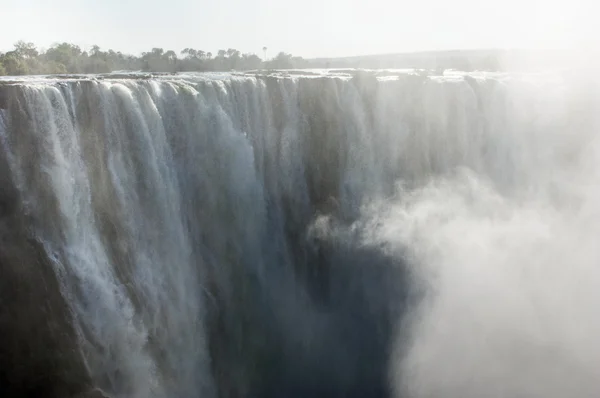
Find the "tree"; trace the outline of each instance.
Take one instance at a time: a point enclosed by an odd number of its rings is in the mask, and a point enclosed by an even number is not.
[[[238,69],[241,60],[240,51],[231,48],[227,50],[228,66],[229,69]]]
[[[242,56],[242,60],[243,68],[248,70],[251,69],[258,69],[261,67],[262,61],[256,54],[245,54]]]
[[[186,48],[180,52],[181,54],[182,55],[189,59],[194,58],[197,56],[197,51],[191,48]]]
[[[96,57],[100,55],[101,51],[100,52],[100,47],[97,45],[93,45],[91,48],[90,53],[92,57]]]
[[[292,57],[292,55],[284,52],[280,52],[274,59],[268,62],[268,66],[269,68],[278,69],[289,69],[293,68]]]
[[[88,52],[82,50],[79,46],[65,42],[55,44],[45,51],[37,49],[33,43],[21,41],[14,44],[14,49],[4,54],[0,53],[0,74],[18,75],[29,74],[101,73],[119,70],[143,70],[155,72],[194,71],[244,69],[257,69],[264,65],[273,68],[281,69],[308,65],[306,61],[299,57],[294,57],[282,52],[269,62],[263,62],[260,57],[255,54],[242,54],[234,48],[223,49],[219,50],[216,57],[212,53],[194,49],[190,47],[184,49],[180,52],[181,58],[174,51],[156,47],[138,56],[129,55],[110,49],[104,51],[97,45],[91,46]],[[263,48],[266,57],[266,46]]]
[[[160,71],[164,72],[168,71],[171,72],[175,71],[175,65],[174,60],[176,60],[176,54],[172,51],[168,51],[166,54],[162,48],[154,48],[148,53],[143,53],[141,60],[143,64],[143,69],[149,71]]]
[[[230,48],[229,48],[226,53],[229,58],[237,56],[239,56],[240,52],[237,50]]]
[[[77,64],[76,59],[82,55],[82,51],[80,47],[76,45],[70,44],[65,42],[60,44],[55,45],[46,51],[45,56],[46,61],[52,61],[64,65],[73,72],[78,72],[74,68]]]
[[[15,76],[20,75],[25,75],[29,74],[29,69],[23,59],[18,56],[15,52],[6,53],[2,58],[1,62],[4,68],[7,75]]]
[[[171,50],[168,51],[164,53],[164,55],[165,58],[170,61],[174,61],[173,62],[177,60],[177,56],[175,52]]]
[[[178,62],[177,56],[175,52],[171,50],[165,52],[163,56],[166,61],[168,64],[168,71],[171,72],[176,72],[177,70],[177,60]]]
[[[67,74],[68,72],[66,66],[52,61],[45,65],[44,69],[44,73],[49,74]]]
[[[23,41],[18,41],[14,46],[15,50],[14,50],[17,55],[23,58],[29,59],[34,58],[38,56],[38,52],[34,44],[29,42],[27,43]]]

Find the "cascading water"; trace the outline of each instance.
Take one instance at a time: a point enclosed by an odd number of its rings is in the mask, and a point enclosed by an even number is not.
[[[600,389],[600,313],[594,304],[600,284],[596,231],[600,226],[597,103],[596,81],[583,86],[567,75],[453,75],[426,77],[404,72],[386,76],[334,74],[290,77],[241,75],[110,76],[0,80],[0,272],[0,334],[0,392],[2,396],[71,397],[96,387],[110,397],[466,397],[594,397]]]

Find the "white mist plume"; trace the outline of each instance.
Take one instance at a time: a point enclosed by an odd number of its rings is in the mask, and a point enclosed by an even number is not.
[[[595,397],[600,388],[600,344],[597,339],[600,328],[600,314],[595,304],[600,298],[600,271],[598,264],[600,253],[596,238],[600,219],[589,211],[582,213],[574,209],[557,208],[542,201],[519,203],[502,197],[476,179],[464,178],[434,184],[414,194],[403,203],[387,211],[388,222],[378,233],[381,240],[400,242],[409,247],[416,275],[425,285],[425,298],[413,319],[409,341],[398,341],[400,346],[408,345],[406,357],[398,358],[397,381],[400,395],[412,397]]]
[[[600,200],[597,130],[593,108],[581,102],[593,98],[578,90],[568,91],[552,100],[537,102],[538,117],[517,134],[499,131],[511,140],[506,173],[514,172],[513,185],[505,190],[497,176],[466,169],[433,178],[421,187],[400,192],[397,199],[370,210],[367,238],[369,244],[383,244],[399,256],[407,256],[411,271],[421,290],[421,302],[400,327],[390,376],[398,397],[431,398],[529,397],[533,398],[596,397],[600,391],[600,288]],[[587,93],[593,92],[594,84],[589,84]]]

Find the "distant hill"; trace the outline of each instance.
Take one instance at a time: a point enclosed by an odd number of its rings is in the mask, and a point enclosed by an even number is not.
[[[463,50],[433,51],[357,56],[334,58],[318,58],[305,60],[310,67],[317,68],[363,68],[367,69],[398,68],[431,69],[435,70],[452,69],[466,71],[480,70],[485,71],[522,70],[536,69],[550,67],[560,67],[570,62],[574,56],[572,52],[561,50],[527,50],[515,49],[505,50],[485,49],[483,50]]]

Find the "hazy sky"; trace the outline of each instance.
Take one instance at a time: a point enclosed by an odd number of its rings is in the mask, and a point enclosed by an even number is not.
[[[61,40],[87,47],[94,45],[136,54],[156,46],[178,51],[188,46],[214,52],[221,48],[233,48],[262,55],[262,46],[268,46],[270,55],[281,50],[306,57],[355,55],[439,49],[509,47],[567,47],[598,44],[598,29],[594,26],[597,13],[594,0],[417,0],[411,1],[357,0],[169,0],[0,0],[0,50],[6,51],[18,40],[32,41],[43,48]]]

